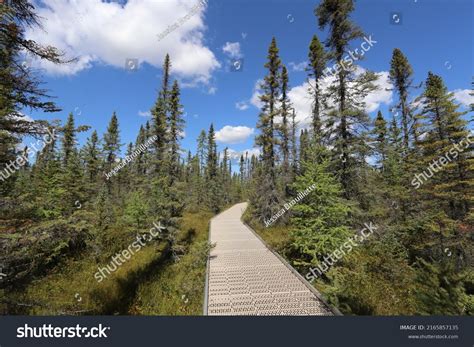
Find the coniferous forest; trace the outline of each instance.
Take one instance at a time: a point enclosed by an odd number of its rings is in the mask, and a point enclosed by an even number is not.
[[[424,71],[425,80],[415,80],[413,68],[404,52],[395,46],[386,64],[395,97],[390,115],[379,111],[374,118],[367,113],[364,99],[377,88],[378,74],[368,70],[360,71],[354,63],[341,65],[353,44],[367,37],[362,24],[354,22],[355,0],[320,0],[314,8],[314,36],[307,46],[298,48],[308,57],[305,73],[309,82],[312,108],[309,127],[298,124],[290,96],[291,82],[287,65],[281,57],[278,37],[267,37],[268,55],[260,58],[266,72],[262,79],[255,144],[260,154],[243,153],[236,159],[227,147],[219,151],[213,123],[202,129],[192,150],[184,149],[181,143],[186,126],[181,84],[174,74],[173,57],[166,54],[155,100],[150,100],[150,118],[142,124],[134,142],[123,143],[121,133],[127,126],[111,104],[107,130],[101,134],[72,113],[63,111],[38,72],[22,64],[24,53],[61,66],[75,61],[55,47],[43,45],[25,37],[25,30],[41,25],[35,8],[29,0],[0,1],[0,269],[6,275],[0,279],[0,313],[5,314],[91,315],[96,314],[165,315],[201,315],[207,259],[213,245],[208,242],[209,219],[238,202],[250,202],[243,218],[266,242],[306,278],[333,305],[346,315],[474,315],[473,225],[474,171],[472,114],[462,110],[443,80],[442,71]],[[326,259],[367,225],[374,225],[375,232],[335,261]],[[25,110],[37,110],[58,115],[67,121],[32,120],[25,117]],[[157,237],[141,242],[150,228],[159,224]],[[132,253],[130,259],[111,261],[124,248]],[[87,139],[83,144],[77,139],[86,133]]]

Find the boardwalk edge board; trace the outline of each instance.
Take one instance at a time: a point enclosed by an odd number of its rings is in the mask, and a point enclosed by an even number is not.
[[[204,290],[203,314],[205,316],[209,315],[208,314],[208,299],[209,281],[210,259],[211,258],[210,253],[212,249],[211,249],[207,258],[206,265],[205,283]],[[231,206],[226,209],[220,212],[214,216],[209,220],[208,227],[208,243],[212,244],[211,241],[211,229],[212,221],[232,206]]]

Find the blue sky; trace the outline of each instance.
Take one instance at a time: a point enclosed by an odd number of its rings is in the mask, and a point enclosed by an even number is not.
[[[117,111],[123,144],[134,141],[140,126],[150,118],[142,115],[154,104],[161,81],[161,62],[165,53],[169,52],[174,63],[173,75],[182,85],[182,102],[186,116],[185,137],[182,142],[183,148],[195,151],[196,136],[212,122],[217,130],[223,130],[218,138],[220,150],[226,146],[238,152],[253,147],[258,110],[254,93],[256,82],[265,75],[264,66],[268,46],[273,36],[277,39],[282,60],[289,67],[292,90],[291,96],[302,125],[309,113],[309,105],[304,95],[306,73],[297,67],[306,61],[309,42],[315,33],[324,41],[327,33],[319,31],[313,9],[320,1],[295,0],[223,1],[211,0],[203,7],[196,0],[184,2],[177,0],[150,1],[138,0],[103,2],[99,0],[65,1],[44,0],[37,4],[43,23],[43,30],[28,31],[28,37],[63,48],[70,56],[80,57],[78,64],[60,69],[37,62],[32,62],[34,68],[40,69],[47,88],[64,111],[51,116],[25,110],[33,119],[65,119],[70,111],[75,113],[77,123],[89,125],[101,134],[105,131],[112,112]],[[473,2],[468,0],[358,0],[352,19],[377,42],[365,55],[366,59],[360,62],[361,67],[380,73],[387,72],[393,48],[399,47],[408,58],[414,70],[414,80],[417,85],[426,78],[428,71],[441,75],[450,90],[455,91],[457,99],[465,104],[470,101],[466,91],[471,87],[473,52]],[[397,96],[384,90],[370,97],[373,103],[372,115],[380,108],[385,116],[389,116],[388,107],[394,104]],[[160,41],[156,36],[193,11],[193,6],[197,13],[188,16],[183,25]],[[229,62],[236,58],[243,59],[243,71],[231,72]],[[137,71],[127,71],[124,64],[127,58],[139,60]],[[394,14],[400,17],[400,24],[390,23]],[[81,144],[91,132],[80,136]],[[380,83],[383,88],[390,86],[384,81]],[[421,92],[414,90],[412,97]],[[360,42],[353,42],[355,48]]]

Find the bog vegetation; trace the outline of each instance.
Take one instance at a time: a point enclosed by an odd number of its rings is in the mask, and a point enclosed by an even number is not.
[[[395,47],[387,67],[397,99],[391,115],[378,114],[373,120],[366,111],[364,98],[376,89],[377,74],[347,63],[328,78],[325,69],[344,60],[350,45],[365,36],[350,16],[354,9],[353,0],[322,0],[314,10],[319,28],[328,32],[324,40],[315,34],[308,46],[308,80],[313,101],[310,127],[300,126],[288,96],[290,81],[275,38],[270,40],[263,81],[256,145],[260,148],[260,156],[242,154],[236,161],[226,149],[218,153],[213,124],[199,134],[195,152],[184,155],[180,143],[185,125],[178,81],[172,81],[172,63],[168,55],[164,61],[162,83],[151,111],[152,119],[141,126],[134,143],[121,144],[119,116],[112,111],[107,133],[99,134],[69,115],[65,123],[27,120],[21,110],[61,111],[49,98],[34,71],[21,63],[24,52],[60,65],[69,62],[55,47],[44,47],[23,37],[25,27],[38,25],[33,6],[25,0],[0,4],[0,199],[0,267],[8,274],[0,281],[0,309],[3,314],[200,314],[206,261],[210,246],[207,240],[208,220],[216,213],[235,202],[247,200],[251,203],[245,217],[277,251],[282,254],[304,275],[367,223],[377,224],[377,232],[312,283],[345,314],[391,315],[398,314],[474,314],[473,231],[473,144],[452,150],[471,135],[466,115],[448,91],[441,76],[429,71],[424,81],[413,81],[413,70],[405,54]],[[157,240],[151,241],[101,284],[94,279],[94,273],[159,220],[166,229]],[[418,185],[413,180],[447,152],[452,154],[442,168]],[[266,229],[265,223],[309,186],[315,188]],[[25,139],[40,139],[49,132],[52,141],[42,141],[39,151],[22,145]],[[78,145],[77,134],[85,131],[91,135],[83,146]],[[133,158],[112,176],[107,175],[128,156]],[[34,153],[34,160],[20,163],[17,158]],[[322,89],[322,78],[330,87]]]

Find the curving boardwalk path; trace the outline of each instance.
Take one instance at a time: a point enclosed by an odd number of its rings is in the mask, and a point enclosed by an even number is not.
[[[318,297],[318,293],[277,256],[267,248],[263,242],[240,220],[247,203],[239,203],[212,219],[210,229],[210,241],[216,245],[211,252],[209,261],[206,287],[205,314],[212,315],[334,315],[333,310]]]

